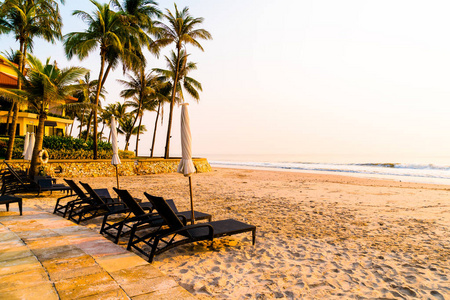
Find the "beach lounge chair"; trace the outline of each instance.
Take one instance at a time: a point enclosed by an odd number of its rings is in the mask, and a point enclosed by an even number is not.
[[[81,188],[72,180],[68,179],[64,179],[64,180],[74,193],[69,195],[64,196],[57,199],[53,213],[56,214],[60,214],[65,218],[70,208],[70,207],[75,208],[79,208],[80,206],[93,204],[93,203],[89,196],[85,194]],[[96,189],[97,194],[98,194],[107,201],[111,198],[107,189]]]
[[[25,177],[18,174],[13,168],[2,171],[2,184],[1,193],[2,195],[9,194],[14,195],[12,194],[21,193],[36,192],[40,192],[40,188],[37,183]]]
[[[22,215],[22,198],[12,196],[8,195],[1,195],[0,198],[0,204],[5,204],[6,206],[6,210],[9,211],[9,204],[12,203],[18,203],[20,215]]]
[[[2,178],[2,194],[13,194],[25,192],[25,193],[32,192],[37,192],[39,196],[40,192],[48,191],[52,192],[55,191],[62,191],[67,192],[72,191],[70,187],[63,184],[56,184],[56,179],[48,176],[36,176],[32,181],[26,173],[20,170],[16,170],[8,163],[5,160],[4,162],[7,167],[7,171]]]
[[[106,198],[106,197],[103,198],[86,183],[80,182],[84,189],[88,192],[89,196],[86,198],[87,202],[77,206],[76,207],[77,203],[70,205],[69,210],[68,219],[73,221],[78,224],[82,221],[84,221],[107,214],[108,212],[124,210],[126,207],[124,203],[120,201],[116,201],[110,197]]]
[[[52,193],[53,191],[57,191],[68,192],[66,193],[72,192],[72,188],[69,186],[62,184],[56,184],[54,183],[54,179],[50,178],[41,178],[43,179],[38,179],[37,182],[39,186],[39,190],[38,195],[42,192],[46,191],[50,191]]]
[[[150,227],[161,226],[164,221],[157,213],[152,213],[153,206],[150,202],[146,202],[143,207],[143,203],[138,203],[127,190],[122,190],[113,188],[120,198],[127,206],[129,209],[129,214],[124,218],[117,220],[116,215],[122,212],[113,212],[105,214],[100,232],[101,234],[105,234],[113,238],[115,243],[118,243],[120,237],[129,233],[131,231],[122,232],[124,228],[132,229],[132,225],[136,225],[136,230]],[[190,211],[178,212],[178,211],[173,200],[166,200],[171,207],[178,215],[182,215],[190,221]],[[200,212],[195,212],[196,220],[206,220],[211,221],[212,215]],[[150,210],[146,213],[144,209]]]
[[[198,241],[207,240],[211,241],[215,238],[237,234],[245,232],[252,232],[252,243],[255,244],[255,240],[256,226],[244,223],[236,220],[230,219],[197,224],[193,225],[186,225],[186,219],[178,217],[162,197],[154,197],[146,193],[144,193],[162,218],[164,219],[166,225],[162,225],[156,230],[146,234],[140,237],[136,235],[136,226],[132,228],[129,241],[127,248],[128,250],[135,249],[141,253],[148,257],[149,262],[153,261],[155,255],[162,253],[174,247],[181,245]],[[146,251],[145,246],[149,246],[151,248],[150,252]],[[143,243],[144,247],[139,246]]]

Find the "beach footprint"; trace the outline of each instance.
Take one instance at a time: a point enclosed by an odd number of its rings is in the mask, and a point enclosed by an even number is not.
[[[431,291],[430,294],[435,297],[435,299],[441,300],[445,300],[445,299],[443,295],[436,291]]]

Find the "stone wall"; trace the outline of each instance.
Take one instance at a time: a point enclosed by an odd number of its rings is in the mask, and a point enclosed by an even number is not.
[[[45,169],[45,174],[54,177],[63,177],[67,178],[76,177],[99,177],[116,176],[116,167],[111,164],[111,160],[51,160],[46,164],[41,166]],[[176,172],[180,159],[172,159],[151,158],[147,159],[121,159],[121,164],[117,166],[119,176],[127,176]],[[211,168],[206,158],[195,158],[193,160],[197,173],[210,172]],[[29,167],[29,163],[22,160],[10,160],[9,163],[15,168],[24,170]],[[5,169],[7,165],[1,164],[0,169]]]

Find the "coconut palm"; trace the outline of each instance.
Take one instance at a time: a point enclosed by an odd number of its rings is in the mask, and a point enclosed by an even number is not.
[[[21,55],[19,51],[17,50],[10,49],[9,53],[5,51],[1,53],[5,56],[6,60],[7,59],[11,62],[15,64],[19,65],[20,59],[21,59]],[[8,110],[6,125],[6,132],[9,134],[10,121],[11,115],[13,112],[15,105],[15,103],[14,100]]]
[[[126,104],[134,109],[131,113],[135,115],[133,126],[134,128],[139,118],[139,127],[142,122],[143,115],[145,110],[154,110],[158,104],[159,100],[166,97],[161,92],[167,84],[166,84],[159,78],[151,72],[146,74],[144,73],[144,69],[141,68],[140,72],[135,72],[135,76],[128,74],[129,81],[121,80],[117,80],[126,87],[121,93],[120,95],[126,99],[132,99],[132,101],[127,101]],[[136,143],[136,156],[138,152],[139,132],[138,131]],[[125,141],[128,145],[129,140]]]
[[[60,39],[62,22],[59,10],[58,5],[55,1],[47,0],[34,1],[32,0],[6,0],[1,4],[0,11],[0,33],[13,33],[16,39],[19,43],[19,50],[21,57],[18,69],[23,73],[25,64],[25,60],[28,50],[32,50],[33,46],[33,38],[40,37],[50,42],[55,43],[56,39]],[[15,137],[19,109],[19,105],[15,102],[13,113],[7,151],[6,155],[6,159],[11,159]],[[22,89],[22,83],[19,77],[18,82],[18,89]],[[64,3],[64,1],[59,2]]]
[[[56,64],[50,64],[50,58],[48,58],[45,64],[35,57],[29,54],[27,61],[28,67],[26,76],[17,68],[13,66],[23,83],[23,90],[16,89],[7,91],[15,95],[17,99],[27,99],[30,107],[38,112],[38,125],[36,135],[36,142],[33,150],[33,154],[30,166],[30,176],[33,177],[37,174],[38,155],[42,148],[44,133],[44,123],[46,119],[50,105],[59,104],[72,94],[75,90],[79,88],[76,84],[79,78],[85,74],[88,70],[78,67],[74,67],[61,69],[57,68]]]
[[[96,9],[92,14],[77,10],[72,14],[80,17],[87,23],[88,27],[86,31],[82,32],[73,32],[64,36],[65,40],[64,45],[66,54],[69,59],[75,55],[82,60],[92,52],[98,48],[100,52],[100,69],[98,79],[99,83],[95,97],[94,116],[94,137],[97,137],[98,129],[98,107],[101,90],[105,83],[110,70],[116,68],[120,59],[125,66],[136,67],[140,62],[136,54],[139,44],[136,39],[136,30],[124,22],[120,14],[111,10],[109,4],[101,4],[95,0],[90,0]],[[98,158],[98,147],[97,138],[94,138],[94,159]]]
[[[78,99],[77,103],[67,105],[70,107],[75,107],[84,111],[83,116],[88,112],[89,116],[87,119],[87,132],[85,138],[86,141],[89,136],[91,125],[92,118],[93,118],[95,102],[95,98],[98,87],[98,80],[90,80],[90,71],[79,82],[80,89],[73,96]],[[100,92],[100,98],[104,98],[106,92],[103,86]],[[101,108],[101,103],[99,99],[99,105]],[[81,120],[81,124],[83,125],[83,120]],[[81,133],[81,127],[80,130]]]
[[[140,133],[145,133],[146,129],[145,125],[140,125],[135,127],[133,126],[134,120],[133,116],[129,115],[126,115],[126,116],[120,119],[118,123],[119,123],[121,132],[123,134],[125,134],[126,143],[125,144],[125,149],[123,150],[127,151],[128,149],[129,144],[128,142],[131,136],[132,135],[136,135]]]
[[[174,65],[180,67],[181,65],[183,47],[189,44],[203,51],[205,51],[198,40],[201,39],[208,40],[213,38],[210,33],[204,29],[198,28],[196,27],[203,22],[203,18],[194,18],[190,15],[188,6],[183,9],[184,10],[179,11],[175,3],[175,15],[168,8],[163,16],[167,24],[157,23],[161,27],[160,36],[160,43],[164,44],[171,43],[175,43],[176,52]],[[166,139],[165,158],[169,158],[170,137],[171,133],[173,109],[174,107],[177,92],[178,82],[181,77],[181,70],[177,68],[175,71],[173,78],[173,83],[172,98],[170,104],[169,121]]]

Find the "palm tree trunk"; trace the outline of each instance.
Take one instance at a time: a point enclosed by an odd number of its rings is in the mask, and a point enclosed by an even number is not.
[[[14,107],[13,115],[11,123],[11,129],[9,133],[9,138],[8,142],[7,151],[5,157],[6,160],[10,160],[12,157],[14,145],[18,117],[19,107],[19,103],[16,102],[15,106]],[[20,39],[20,46],[19,50],[22,55],[20,58],[19,63],[19,71],[23,74],[25,63],[26,47],[27,45],[24,39]],[[22,83],[20,77],[21,76],[18,76],[17,87],[20,91],[22,88]]]
[[[68,136],[71,136],[72,134],[73,127],[74,123],[72,123],[71,126],[70,132]]]
[[[32,158],[30,165],[30,172],[29,174],[31,178],[34,178],[38,173],[37,166],[38,168],[39,151],[42,150],[43,141],[44,133],[44,128],[45,130],[44,124],[47,117],[45,113],[41,111],[39,115],[39,122],[36,134],[35,146],[34,146]]]
[[[105,126],[105,124],[107,123],[103,122],[102,130],[101,130],[100,135],[103,139],[103,133]]]
[[[126,143],[125,150],[128,150],[128,147],[129,141],[132,135],[132,133],[128,134],[126,136]],[[139,113],[137,113],[135,119],[131,128],[131,132],[133,131],[134,125],[135,125],[138,118]]]
[[[174,84],[172,92],[172,97],[170,105],[169,120],[166,141],[165,153],[164,158],[167,159],[169,158],[169,153],[170,141],[172,124],[173,112],[174,104],[176,95],[176,91],[178,82],[179,67],[180,53],[180,49],[181,48],[177,47],[177,60],[175,76],[174,80]]]
[[[12,118],[11,123],[11,127],[9,131],[9,137],[6,155],[5,159],[9,161],[12,157],[14,145],[18,116],[19,108],[19,104],[16,102],[14,106],[14,109]]]
[[[138,157],[138,146],[139,142],[140,130],[141,125],[143,116],[143,112],[140,117],[140,121],[139,122],[137,135],[136,140],[136,145],[135,149],[136,157]]]
[[[159,102],[157,114],[155,122],[154,131],[152,140],[152,144],[150,156],[152,159],[154,150],[155,142],[157,127],[158,119],[160,114],[161,102]]]
[[[87,131],[85,139],[85,141],[87,141],[89,136],[91,124],[93,114],[92,110],[90,114],[91,115],[89,115],[87,127]]]
[[[103,78],[103,74],[104,70],[106,57],[105,53],[101,52],[101,66],[98,79],[98,83],[96,95],[95,99],[94,116],[94,129],[93,136],[94,134],[93,152],[94,160],[98,159],[98,150],[97,133],[98,129],[97,128],[98,120],[97,116],[98,110],[98,106],[100,94],[103,84],[102,84],[104,79],[107,77]]]
[[[136,116],[134,120],[133,124],[131,128],[133,129],[135,127],[139,114],[140,116],[142,104],[144,96],[143,90],[145,87],[141,85],[144,83],[145,79],[145,71],[143,67],[141,67],[140,72],[140,74],[141,88],[139,92],[138,107],[136,112]],[[138,133],[139,135],[139,131],[138,129]]]
[[[8,134],[9,135],[11,114],[13,112],[16,101],[13,101],[10,109],[8,112],[7,119],[6,134]]]

